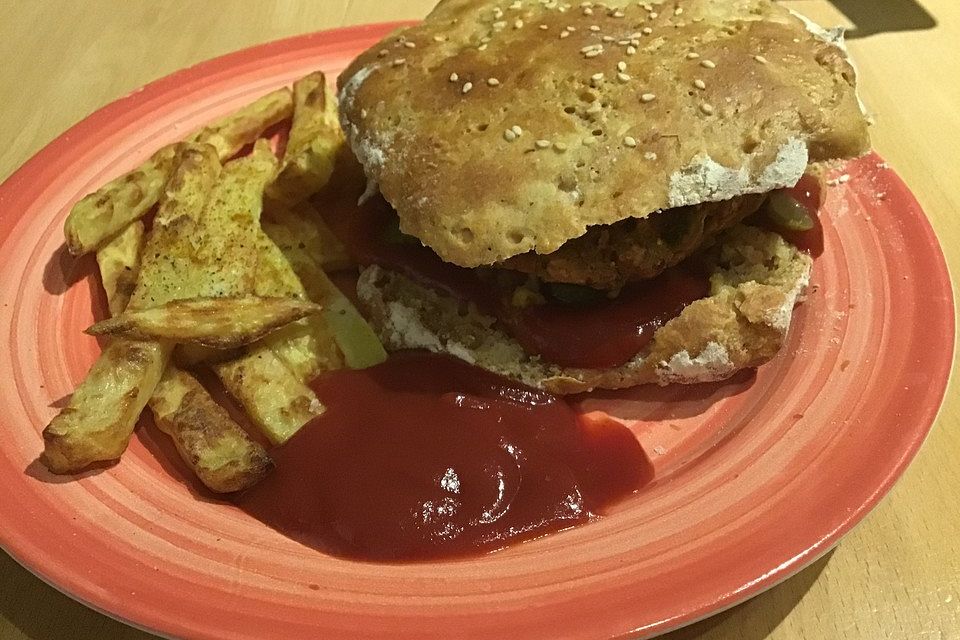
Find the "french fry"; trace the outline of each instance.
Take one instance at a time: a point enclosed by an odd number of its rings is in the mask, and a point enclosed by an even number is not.
[[[195,343],[219,349],[235,348],[255,342],[275,330],[321,310],[319,305],[294,298],[270,298],[250,295],[230,298],[202,298],[171,301],[161,306],[125,312],[116,317],[98,322],[85,331],[92,335],[107,335],[138,340],[169,340],[179,343]]]
[[[268,128],[291,117],[294,110],[293,96],[289,88],[281,88],[264,96],[235,112],[203,128],[189,140],[201,144],[210,144],[216,149],[221,161],[227,161],[248,144],[253,143]]]
[[[177,187],[178,196],[168,198],[159,209],[153,226],[163,233],[151,233],[148,239],[139,283],[130,301],[130,308],[136,310],[158,306],[174,300],[200,298],[244,296],[252,292],[257,266],[257,255],[253,248],[260,231],[259,227],[263,190],[275,175],[277,161],[266,142],[258,142],[250,155],[228,163],[220,170],[216,151],[208,145],[189,147],[177,172],[171,179],[171,185]],[[199,211],[192,204],[201,199],[204,207]]]
[[[311,316],[283,328],[250,347],[247,353],[233,361],[214,365],[214,369],[230,394],[242,405],[254,424],[274,443],[283,442],[308,421],[323,411],[323,407],[311,389],[304,384],[321,372],[343,367],[342,356],[325,322],[318,316]],[[284,296],[288,299],[306,299],[304,288],[279,249],[265,234],[260,234],[257,246],[259,268],[255,289],[257,294],[267,296]]]
[[[164,370],[172,345],[168,343],[116,340],[107,345],[83,381],[73,393],[68,404],[43,430],[44,450],[40,460],[54,473],[75,473],[94,463],[115,460],[125,449],[139,416]]]
[[[318,211],[309,202],[303,202],[287,207],[270,201],[265,207],[262,227],[269,237],[282,249],[286,246],[303,245],[305,249],[324,271],[331,272],[353,267],[354,263],[347,251],[345,246],[322,219]]]
[[[323,306],[321,316],[331,329],[346,363],[351,368],[366,368],[383,362],[388,355],[373,330],[353,305],[319,266],[305,244],[290,242],[283,242],[278,245],[289,263],[299,278],[311,300]],[[295,236],[288,228],[283,234],[287,238]],[[270,230],[276,232],[276,227]]]
[[[149,403],[158,427],[172,438],[181,456],[206,486],[215,492],[226,493],[242,490],[258,482],[273,467],[273,463],[262,446],[251,439],[247,434],[230,416],[227,411],[213,400],[201,384],[191,375],[171,365],[167,369],[153,393]]]
[[[90,464],[117,459],[126,447],[138,419],[166,367],[173,345],[168,342],[140,342],[122,339],[113,341],[106,347],[85,378],[73,393],[67,406],[48,424],[43,433],[45,450],[40,459],[55,473],[78,472]],[[204,158],[202,150],[180,148],[177,154],[179,164],[169,185],[164,192],[158,217],[162,224],[155,224],[146,241],[146,248],[132,299],[150,300],[162,296],[162,287],[156,283],[144,282],[142,275],[161,257],[148,251],[151,245],[164,246],[164,237],[172,233],[161,220],[198,217],[206,202],[205,187],[212,185],[213,178],[206,180],[209,168],[200,161]],[[217,171],[220,164],[213,155]]]
[[[343,358],[331,331],[322,317],[312,316],[288,326],[266,337],[262,342],[265,348],[270,348],[295,374],[301,381],[306,382],[322,372],[342,368]],[[291,296],[306,300],[307,296],[302,284],[281,251],[266,235],[262,234],[258,245],[259,257],[259,268],[256,287],[257,294],[267,296]]]
[[[74,255],[81,255],[97,249],[107,242],[115,235],[148,212],[157,202],[176,164],[180,144],[171,144],[160,149],[138,168],[111,181],[93,193],[86,196],[74,205],[64,224],[64,232],[68,251]]]
[[[182,458],[209,489],[222,493],[236,491],[252,486],[272,467],[272,462],[261,445],[251,439],[193,376],[169,364],[148,402],[159,428],[172,437]],[[111,315],[123,313],[136,279],[143,243],[143,223],[138,221],[134,223],[96,253]]]
[[[180,298],[251,293],[255,266],[225,274],[214,248],[200,251],[190,241],[208,241],[231,259],[245,252],[235,243],[254,239],[260,212],[263,186],[272,179],[276,163],[265,160],[263,150],[254,150],[253,159],[245,163],[231,163],[228,180],[220,180],[220,164],[215,150],[208,145],[185,145],[177,149],[175,169],[164,187],[155,223],[146,240],[141,267],[128,309],[141,310]],[[41,458],[53,472],[66,473],[80,470],[92,463],[116,459],[124,450],[138,418],[166,368],[173,345],[169,341],[142,342],[120,339],[110,343],[72,396],[68,404],[44,430],[45,450]],[[259,188],[246,189],[237,183],[250,175],[262,175]],[[204,272],[215,272],[217,278],[204,278]],[[249,239],[241,230],[249,226]]]
[[[139,167],[113,180],[75,204],[65,222],[64,231],[67,248],[72,255],[80,255],[99,249],[115,235],[146,214],[158,201],[176,165],[182,143],[174,143],[161,148]],[[210,144],[215,148],[221,161],[226,161],[246,145],[255,141],[264,130],[293,115],[293,96],[289,89],[284,88],[273,92],[197,132],[189,141],[201,144]]]
[[[333,172],[336,156],[344,141],[344,137],[339,122],[336,99],[323,73],[318,71],[310,74],[295,83],[293,90],[293,120],[280,172],[275,183],[268,188],[267,195],[272,199],[289,204],[301,201],[320,190],[329,180]]]
[[[96,257],[101,275],[101,279],[107,298],[111,317],[120,314],[126,307],[136,285],[136,281],[140,266],[140,258],[144,242],[144,224],[138,221],[131,224],[97,252]]]
[[[310,420],[323,412],[324,408],[315,395],[269,348],[263,348],[236,360],[214,364],[213,368],[227,390],[242,406],[250,419],[273,444],[282,444]]]

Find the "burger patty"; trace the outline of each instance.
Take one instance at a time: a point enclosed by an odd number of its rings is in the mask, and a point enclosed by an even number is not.
[[[709,244],[718,233],[734,225],[759,209],[765,198],[765,194],[755,194],[715,203],[708,203],[660,211],[645,218],[626,219],[615,224],[591,227],[583,236],[569,241],[552,253],[542,255],[531,252],[512,257],[500,263],[498,267],[536,276],[546,282],[584,285],[603,290],[616,290],[629,282],[653,277]]]

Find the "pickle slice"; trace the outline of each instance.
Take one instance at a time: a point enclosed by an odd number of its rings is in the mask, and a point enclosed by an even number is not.
[[[776,226],[787,231],[808,231],[814,228],[815,222],[806,207],[785,191],[773,191],[765,203],[764,210],[768,219]]]

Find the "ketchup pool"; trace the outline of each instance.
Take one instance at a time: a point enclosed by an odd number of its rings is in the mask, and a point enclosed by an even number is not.
[[[385,363],[365,370],[339,370],[320,377],[312,385],[327,410],[271,454],[277,467],[263,482],[236,498],[238,505],[263,523],[304,544],[335,555],[371,561],[411,561],[476,555],[586,522],[644,485],[651,477],[651,467],[633,433],[613,420],[584,420],[563,400],[479,369],[452,357],[418,352],[394,353]]]

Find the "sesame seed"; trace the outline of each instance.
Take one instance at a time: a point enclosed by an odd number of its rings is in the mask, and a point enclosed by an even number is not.
[[[633,33],[628,36],[632,39],[639,39],[643,36],[642,32],[638,31]]]
[[[578,29],[574,26],[570,25],[570,26],[565,27],[565,30],[570,32],[574,32]]]
[[[513,25],[514,29],[518,29],[523,28],[524,24],[523,20],[519,19],[516,19]]]
[[[592,44],[581,48],[580,51],[582,53],[587,53],[594,50],[601,49],[602,51],[602,45]]]
[[[611,13],[612,17],[617,18],[621,18],[625,17],[625,13],[619,10],[618,10]]]
[[[404,47],[411,49],[416,48],[416,43],[412,41],[408,41],[404,42]]]
[[[503,136],[506,141],[511,142],[515,141],[517,138],[517,136],[512,130],[508,129],[504,131]]]
[[[561,142],[555,142],[553,146],[556,151],[563,152],[567,150],[567,146],[565,143]]]
[[[713,106],[707,103],[703,103],[705,104],[700,105],[700,108],[703,113],[707,115],[711,115],[715,112]]]
[[[545,149],[550,147],[551,145],[550,141],[544,139],[540,139],[535,141],[535,146],[540,149]]]
[[[434,35],[433,38],[434,41],[439,43],[444,41],[445,40],[444,36],[440,35]]]
[[[491,37],[487,36],[485,36],[480,39],[480,42],[485,44],[490,42],[491,41]]]
[[[627,66],[625,62],[624,61],[620,61],[617,63],[617,67],[618,71],[622,72],[626,71]]]
[[[585,7],[582,12],[584,16],[589,16],[593,15],[593,10],[589,7]]]
[[[617,74],[617,78],[622,82],[628,82],[631,78],[631,76],[625,73],[621,72]]]
[[[498,7],[495,7],[493,11],[494,18],[497,19],[502,18],[503,14],[503,10]]]
[[[600,31],[600,27],[597,25],[591,25],[589,28],[590,31],[594,32],[598,32]]]
[[[627,55],[632,55],[636,54],[637,50],[633,45],[627,47],[626,51]]]
[[[510,129],[515,135],[519,137],[522,135],[523,131],[520,126],[516,125],[513,125]]]
[[[367,109],[363,108],[362,107],[360,115],[362,119],[367,117],[368,111],[367,113]]]
[[[396,58],[398,59],[394,59],[391,63],[391,66],[396,67],[400,66],[406,63],[406,60],[403,58]]]
[[[606,43],[611,43],[615,41],[615,40],[616,39],[611,36],[606,35],[601,38],[601,40]]]
[[[656,99],[656,95],[652,93],[643,93],[640,98],[641,102],[647,103],[651,102]]]
[[[706,89],[706,83],[701,79],[695,79],[693,83],[695,87],[702,90]]]
[[[755,55],[754,58],[755,61],[761,64],[766,64],[769,62],[768,61],[764,56],[760,55]]]
[[[688,60],[692,60],[700,58],[700,54],[699,54],[695,52],[689,52],[685,55]]]
[[[591,80],[595,81],[599,81],[603,79],[604,78],[604,74],[603,72],[600,72],[596,73],[591,76]]]
[[[683,11],[683,8],[681,7],[677,7],[674,11],[674,15],[677,16],[682,15]]]
[[[494,29],[502,29],[506,27],[508,22],[500,20],[493,23],[492,25]]]
[[[547,30],[549,29],[548,25],[544,24],[541,24],[537,27],[542,30]]]
[[[522,3],[518,0],[515,1],[509,5],[509,9],[514,10],[518,10],[522,7]]]
[[[593,7],[593,2],[586,1],[582,2],[578,5],[582,8],[589,8]]]
[[[563,31],[559,34],[559,38],[563,39],[564,38],[568,37],[570,34],[570,32],[568,31]]]
[[[473,83],[468,81],[462,85],[462,94],[466,94],[471,91],[473,87]]]
[[[652,12],[653,8],[651,4],[647,3],[645,3],[641,4],[642,8],[648,12]]]
[[[621,46],[625,46],[630,44],[630,40],[628,39],[617,40],[617,44]]]
[[[488,48],[488,44],[486,43],[484,43],[479,46],[476,48],[480,51],[483,51],[487,49]]]
[[[459,79],[459,75],[455,72],[453,72],[449,77],[449,81],[452,82],[457,82]]]
[[[381,49],[378,53],[379,58],[380,57],[384,57],[389,54],[389,50],[385,49]]]
[[[645,35],[649,35],[653,33],[653,29],[650,27],[644,27],[641,32]]]
[[[635,47],[639,47],[640,46],[640,42],[639,38],[635,39],[632,39],[630,43],[631,43],[631,45]]]
[[[655,19],[659,17],[659,14],[656,12],[652,12],[649,14],[649,18],[651,19]]]
[[[647,160],[652,161],[657,159],[657,154],[654,152],[645,152],[643,157]]]
[[[500,80],[494,77],[490,77],[492,78],[488,78],[486,82],[489,86],[493,87],[501,85],[500,84]]]
[[[713,69],[717,66],[716,65],[712,60],[707,59],[700,61],[700,66],[701,66],[708,69]]]
[[[624,145],[630,148],[633,148],[637,146],[637,140],[631,136],[624,136],[623,141]]]
[[[603,50],[596,50],[596,49],[588,52],[584,54],[586,58],[592,58],[597,56],[601,54]]]
[[[593,102],[589,108],[585,111],[589,115],[594,115],[602,111],[602,107],[601,103],[597,102]]]
[[[587,138],[583,138],[581,142],[585,146],[590,146],[596,143],[596,139],[593,137],[585,137]]]

